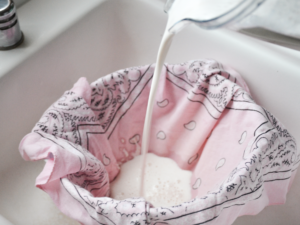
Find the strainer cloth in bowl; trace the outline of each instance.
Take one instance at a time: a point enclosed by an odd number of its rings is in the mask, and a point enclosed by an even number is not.
[[[171,65],[166,64],[162,71],[154,108],[149,151],[161,156],[172,158],[182,169],[191,170],[193,174],[191,183],[193,199],[177,206],[154,208],[142,198],[136,198],[120,201],[109,198],[109,184],[119,173],[119,165],[140,154],[135,142],[141,144],[142,133],[151,81],[155,65],[136,67],[121,70],[101,78],[89,85],[86,79],[82,78],[45,112],[30,134],[24,137],[20,145],[20,152],[25,160],[35,160],[46,159],[45,167],[36,180],[36,186],[48,193],[62,212],[84,224],[131,224],[135,225],[150,224],[231,224],[239,216],[247,214],[256,214],[268,205],[284,203],[287,192],[295,175],[300,158],[294,138],[272,114],[254,102],[244,81],[234,70],[213,60],[195,60],[180,64]]]

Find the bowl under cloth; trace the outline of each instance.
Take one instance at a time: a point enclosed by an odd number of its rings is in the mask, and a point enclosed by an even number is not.
[[[155,208],[142,198],[133,198],[120,201],[108,197],[110,183],[117,175],[121,164],[140,154],[135,142],[141,144],[141,140],[149,92],[155,65],[149,65],[129,68],[115,72],[99,79],[90,85],[85,78],[80,78],[71,90],[65,92],[61,98],[49,107],[30,133],[24,137],[20,144],[20,153],[25,160],[37,160],[46,159],[45,167],[36,180],[36,186],[48,193],[61,211],[82,224],[122,224],[135,225],[154,224],[158,225],[167,224],[231,224],[239,216],[259,213],[266,205],[283,204],[300,160],[300,154],[293,137],[273,115],[254,101],[246,84],[239,74],[229,67],[212,60],[205,59],[189,61],[181,64],[165,64],[162,71],[153,113],[149,151],[158,155],[172,158],[182,169],[191,170],[193,174],[191,183],[193,200],[176,206]]]

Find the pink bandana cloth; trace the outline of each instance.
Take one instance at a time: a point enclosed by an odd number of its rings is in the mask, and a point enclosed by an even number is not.
[[[162,70],[153,113],[149,151],[157,155],[173,159],[183,170],[189,170],[193,173],[191,183],[193,200],[170,207],[154,207],[142,198],[131,198],[120,201],[109,197],[110,183],[117,177],[121,165],[141,153],[136,143],[140,145],[151,82],[155,65],[149,65],[124,69],[100,78],[90,85],[85,78],[80,78],[71,90],[65,92],[63,96],[48,108],[31,132],[22,139],[19,149],[23,159],[33,161],[42,159],[46,161],[44,168],[36,180],[36,186],[49,194],[58,208],[65,214],[83,224],[90,225],[102,224],[113,225],[119,224],[138,225],[154,224],[159,225],[205,224],[209,225],[232,224],[238,216],[258,214],[267,205],[283,204],[294,177],[300,161],[300,153],[293,137],[273,115],[254,101],[245,82],[236,71],[213,60],[206,59],[189,61],[181,64],[166,64]]]

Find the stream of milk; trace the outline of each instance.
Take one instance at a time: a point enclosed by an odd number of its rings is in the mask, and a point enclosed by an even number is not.
[[[179,14],[175,3],[174,2],[175,7],[175,11],[170,10],[167,24],[160,44],[157,56],[155,69],[152,80],[151,87],[149,95],[147,108],[143,131],[142,141],[141,160],[142,161],[141,166],[141,172],[140,176],[141,176],[139,187],[139,196],[146,197],[147,193],[145,189],[146,180],[146,176],[144,176],[146,169],[146,161],[148,156],[147,152],[148,153],[150,134],[152,117],[154,104],[160,77],[160,76],[164,63],[166,57],[172,42],[172,40],[176,33],[177,32],[184,27],[188,23],[180,23],[181,25],[174,28],[173,25],[183,17],[181,16],[186,16],[189,10],[186,10],[184,14]],[[190,187],[184,188],[184,196],[190,196]],[[168,163],[166,162],[164,169],[168,169]],[[179,179],[184,179],[184,177],[179,177]],[[179,172],[180,168],[178,167],[177,171]],[[164,179],[168,179],[168,177],[164,177]],[[190,186],[190,179],[188,183]],[[170,201],[175,204],[171,199]],[[188,199],[182,199],[187,201]],[[180,2],[176,4],[181,4]],[[191,176],[191,172],[189,171],[189,172]],[[176,176],[176,174],[173,175]]]
[[[121,168],[121,172],[117,178],[111,185],[111,193],[113,198],[121,200],[126,198],[135,197],[143,197],[155,206],[164,206],[173,205],[190,200],[191,196],[191,186],[190,188],[191,171],[185,171],[179,168],[173,160],[166,158],[156,156],[148,153],[151,125],[153,108],[160,76],[164,62],[174,35],[190,23],[182,20],[186,18],[192,18],[195,20],[208,20],[226,12],[239,4],[242,0],[176,0],[168,13],[169,17],[165,31],[159,47],[156,63],[149,96],[142,138],[142,146],[141,155],[126,163]],[[156,166],[149,167],[150,164]],[[162,182],[166,186],[161,186]]]
[[[152,80],[144,125],[142,140],[142,146],[141,155],[128,162],[121,166],[121,171],[116,180],[111,185],[111,196],[116,199],[120,200],[132,197],[143,197],[155,206],[170,206],[178,204],[182,202],[190,200],[191,194],[190,180],[192,175],[191,171],[187,171],[183,170],[171,159],[157,156],[148,152],[152,117],[153,108],[155,101],[156,94],[163,65],[174,35],[175,33],[169,31],[169,27],[167,26],[160,44],[155,68]],[[136,142],[137,148],[139,147]]]
[[[153,108],[154,104],[161,71],[175,32],[170,32],[169,29],[171,24],[168,23],[159,47],[156,63],[151,85],[143,131],[142,142],[142,148],[141,155],[126,163],[121,167],[121,171],[116,180],[111,184],[111,196],[116,199],[120,200],[132,197],[143,197],[155,206],[170,206],[178,204],[182,202],[190,200],[191,196],[191,190],[190,183],[192,172],[183,170],[171,159],[157,156],[148,152],[152,117]]]
[[[153,109],[154,104],[158,85],[159,83],[160,74],[162,70],[163,65],[174,35],[175,34],[170,32],[166,29],[163,36],[159,49],[155,68],[152,80],[151,86],[146,113],[146,115],[145,119],[142,140],[142,167],[141,174],[142,178],[140,182],[140,187],[139,192],[140,196],[145,196],[144,187],[145,182],[144,180],[145,166],[147,155],[149,144],[151,125]]]

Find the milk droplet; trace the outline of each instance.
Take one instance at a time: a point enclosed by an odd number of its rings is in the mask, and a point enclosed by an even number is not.
[[[125,144],[123,143],[125,143],[125,139],[123,138],[121,138],[121,143]]]
[[[166,136],[164,132],[163,131],[159,131],[157,134],[157,138],[163,140],[167,137]]]
[[[103,164],[106,166],[110,164],[110,158],[107,157],[105,153],[103,156]]]
[[[166,99],[160,102],[157,102],[157,105],[162,108],[166,107],[169,103],[168,99]]]
[[[195,182],[193,186],[193,189],[196,189],[200,187],[201,183],[201,179],[199,177]]]
[[[244,131],[241,136],[240,141],[239,139],[239,144],[242,144],[245,140],[247,136],[247,132],[245,131]]]
[[[196,126],[196,122],[195,121],[191,121],[188,123],[184,124],[184,127],[189,130],[194,130]]]
[[[223,158],[221,159],[220,159],[216,166],[216,170],[217,170],[223,166],[225,164],[226,160],[227,159]]]

